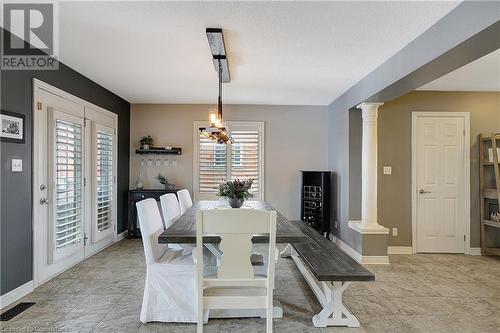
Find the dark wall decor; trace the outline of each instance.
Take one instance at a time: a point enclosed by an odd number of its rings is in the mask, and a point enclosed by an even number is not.
[[[24,144],[17,144],[10,142],[0,142],[1,166],[0,176],[1,184],[1,199],[0,250],[1,258],[0,274],[1,294],[3,295],[33,279],[32,266],[33,262],[32,233],[32,150],[33,141],[32,92],[33,78],[38,79],[78,97],[112,112],[118,114],[118,142],[117,213],[118,233],[126,231],[127,211],[127,202],[129,182],[130,103],[60,62],[58,70],[13,70],[1,71],[1,108],[13,112],[23,115],[25,119]],[[22,159],[24,168],[22,172],[11,172],[11,158]],[[3,29],[0,29],[0,36],[4,36]],[[7,36],[11,35],[6,31]]]
[[[0,141],[4,142],[21,143],[25,143],[24,135],[25,131],[25,116],[22,114],[7,111],[3,110],[0,110]]]

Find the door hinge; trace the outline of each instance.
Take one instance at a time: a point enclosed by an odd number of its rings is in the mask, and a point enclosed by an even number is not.
[[[466,235],[464,235],[464,242],[466,242]]]
[[[86,233],[84,233],[84,239],[83,237],[84,241],[84,246],[88,245],[87,244],[87,238],[88,240]]]
[[[42,103],[38,101],[37,104],[37,110],[40,110],[38,111],[42,110]]]
[[[114,129],[114,135],[118,134],[117,133],[117,129],[115,127]]]
[[[113,229],[116,233],[116,224],[113,225]]]
[[[86,187],[86,178],[84,177],[83,181],[84,185],[83,183],[84,187]]]
[[[84,127],[88,126],[87,125],[87,118],[84,118]]]

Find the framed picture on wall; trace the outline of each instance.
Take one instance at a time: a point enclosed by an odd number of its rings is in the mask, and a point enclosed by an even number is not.
[[[19,143],[24,143],[25,141],[24,135],[25,129],[25,116],[21,114],[11,112],[3,110],[0,110],[0,141],[6,142]]]

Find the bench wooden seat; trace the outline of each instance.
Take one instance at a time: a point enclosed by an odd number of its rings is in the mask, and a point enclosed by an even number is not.
[[[315,327],[338,326],[359,327],[360,325],[357,319],[347,308],[342,302],[342,294],[351,282],[356,281],[375,281],[375,276],[332,242],[323,237],[316,231],[301,221],[294,221],[293,224],[310,238],[306,241],[289,244],[285,250],[281,253],[281,257],[286,257],[291,256],[297,266],[323,307],[322,311],[313,317],[313,323]]]

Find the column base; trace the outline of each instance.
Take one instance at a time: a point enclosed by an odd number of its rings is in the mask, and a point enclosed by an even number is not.
[[[388,235],[389,233],[389,229],[382,226],[378,224],[365,224],[361,222],[363,221],[349,221],[348,224],[349,228],[350,228],[356,231],[361,234],[377,234]]]

